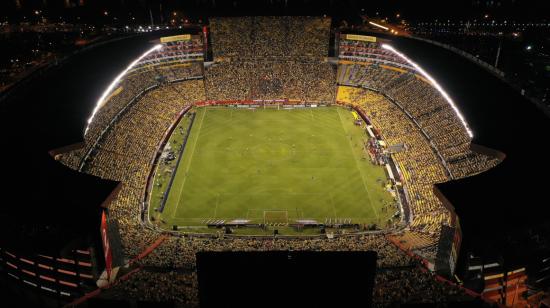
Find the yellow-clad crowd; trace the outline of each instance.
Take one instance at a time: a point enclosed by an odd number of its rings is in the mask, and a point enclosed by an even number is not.
[[[174,302],[178,307],[197,306],[198,300],[195,253],[201,251],[270,251],[274,250],[355,251],[377,251],[379,271],[376,278],[374,301],[375,306],[388,306],[394,303],[444,303],[454,296],[464,295],[457,287],[437,282],[431,273],[423,270],[417,260],[392,243],[396,243],[434,263],[442,226],[453,226],[453,215],[434,193],[434,184],[482,172],[498,164],[498,159],[470,151],[471,139],[453,109],[427,79],[406,68],[406,63],[372,42],[342,42],[343,50],[339,55],[348,57],[336,66],[327,63],[330,19],[302,17],[245,17],[241,18],[213,18],[210,23],[214,63],[205,69],[200,61],[163,61],[162,55],[155,55],[152,62],[130,71],[107,97],[89,125],[82,148],[60,155],[59,159],[66,165],[103,178],[121,181],[121,188],[109,206],[109,221],[117,221],[124,257],[129,260],[137,257],[161,236],[161,232],[154,229],[141,219],[146,204],[144,198],[148,178],[153,169],[153,159],[157,154],[163,137],[185,107],[195,102],[207,100],[276,99],[288,98],[311,102],[342,103],[360,108],[368,117],[387,145],[402,145],[403,151],[391,154],[400,171],[411,220],[407,226],[398,232],[346,235],[330,238],[263,238],[218,236],[206,237],[170,235],[149,254],[132,265],[141,268],[126,281],[105,292],[104,296],[114,298],[129,296],[136,299]],[[194,44],[188,52],[197,52]]]

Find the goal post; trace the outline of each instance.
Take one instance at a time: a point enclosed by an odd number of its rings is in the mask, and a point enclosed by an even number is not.
[[[286,210],[264,210],[263,213],[263,221],[265,225],[280,224],[288,224],[288,211]]]

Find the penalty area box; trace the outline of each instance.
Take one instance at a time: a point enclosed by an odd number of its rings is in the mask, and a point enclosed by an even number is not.
[[[284,223],[284,224],[288,223],[288,211],[284,210],[266,210],[263,212],[263,216],[264,224],[279,224]]]

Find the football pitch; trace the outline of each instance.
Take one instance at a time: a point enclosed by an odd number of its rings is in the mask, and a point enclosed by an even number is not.
[[[354,224],[374,224],[383,228],[394,212],[394,199],[385,188],[387,177],[383,167],[372,164],[363,145],[368,137],[361,128],[355,125],[352,113],[347,109],[340,107],[331,107],[280,109],[267,108],[249,109],[229,107],[202,107],[192,109],[195,113],[194,120],[184,116],[169,141],[177,156],[185,135],[187,136],[181,159],[174,159],[170,164],[175,171],[163,172],[157,169],[150,201],[150,215],[166,229],[171,229],[173,225],[183,228],[205,228],[207,223],[246,220],[253,223],[284,227],[299,220],[311,220],[321,223],[336,219],[350,221]],[[163,202],[166,198],[162,211],[155,211]],[[258,229],[241,232],[257,233]],[[183,132],[190,127],[189,134]]]

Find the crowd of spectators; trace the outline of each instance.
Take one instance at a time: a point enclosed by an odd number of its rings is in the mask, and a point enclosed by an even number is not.
[[[234,57],[241,58],[281,57],[296,58],[304,57],[315,58],[327,57],[328,53],[331,19],[319,17],[293,16],[279,17],[259,16],[251,17],[219,17],[210,19],[210,30],[213,53],[215,60]]]
[[[264,100],[277,99],[291,99],[312,102],[322,102],[329,103],[333,101],[336,87],[335,80],[335,73],[332,67],[327,62],[280,59],[256,59],[254,60],[236,60],[229,62],[223,62],[214,64],[205,71],[205,78],[208,100],[215,100],[260,99]]]
[[[442,285],[428,272],[424,271],[415,259],[400,249],[405,248],[421,254],[427,260],[434,262],[442,224],[452,226],[451,214],[434,194],[433,185],[457,177],[468,176],[487,169],[495,162],[469,150],[470,139],[449,106],[425,79],[401,68],[388,69],[388,64],[340,63],[337,73],[322,57],[328,45],[328,20],[320,18],[297,18],[248,17],[213,19],[211,26],[216,62],[205,71],[202,79],[202,65],[193,62],[176,64],[162,60],[139,66],[127,75],[105,101],[85,135],[85,148],[62,155],[62,161],[74,168],[85,165],[83,171],[105,178],[121,181],[122,185],[116,197],[109,205],[109,220],[117,220],[124,257],[128,260],[137,258],[133,264],[141,269],[128,280],[114,287],[111,296],[119,294],[137,299],[174,302],[181,306],[198,304],[195,253],[202,251],[303,251],[376,251],[378,270],[375,291],[375,303],[384,306],[394,303],[446,302],[450,295],[461,295],[454,286]],[[144,257],[136,258],[164,235],[142,220],[146,207],[144,199],[148,176],[155,167],[152,161],[167,130],[186,106],[196,101],[246,99],[278,99],[282,98],[332,103],[336,100],[361,108],[389,145],[403,145],[406,150],[392,155],[401,172],[412,219],[407,229],[395,234],[376,233],[372,234],[337,235],[333,238],[237,237],[221,234],[206,237],[171,235],[164,238],[161,244]],[[336,81],[341,85],[336,98]],[[364,87],[383,92],[385,96]]]
[[[340,85],[337,100],[348,104],[352,104],[362,108],[389,145],[404,145],[405,151],[391,155],[401,171],[409,204],[412,212],[412,219],[409,232],[402,232],[393,236],[407,248],[427,250],[438,242],[441,225],[451,225],[451,214],[435,195],[433,185],[439,183],[480,173],[498,164],[499,160],[470,150],[471,139],[456,114],[438,91],[424,78],[404,69],[399,65],[392,67],[389,62],[377,62],[375,57],[370,57],[363,62],[342,60],[339,66],[337,76]],[[437,250],[431,249],[425,257],[433,259]],[[375,44],[369,42],[369,48],[374,48]]]
[[[400,105],[422,130],[429,140],[434,146],[438,154],[442,156],[449,171],[454,179],[470,176],[488,169],[499,163],[498,159],[470,151],[470,145],[471,139],[460,119],[450,105],[437,89],[426,79],[415,71],[408,70],[401,61],[391,66],[393,59],[386,55],[389,51],[377,48],[382,51],[376,51],[377,43],[354,42],[355,45],[363,44],[366,51],[355,56],[362,61],[350,62],[346,59],[339,65],[338,80],[339,84],[369,88],[383,93]],[[346,40],[341,42],[342,46],[347,46]],[[380,54],[384,54],[383,58]]]
[[[201,251],[322,251],[376,251],[378,255],[378,266],[382,268],[400,266],[409,266],[413,260],[389,242],[383,234],[374,234],[370,235],[357,235],[337,236],[332,239],[322,238],[312,238],[306,239],[298,237],[294,238],[266,238],[216,237],[201,238],[197,237],[169,237],[149,255],[138,262],[145,266],[159,265],[176,268],[193,269],[195,264],[195,253]]]
[[[149,254],[135,263],[146,269],[139,272],[136,277],[117,286],[112,293],[125,298],[129,296],[135,299],[174,302],[178,305],[196,305],[197,301],[196,261],[195,254],[200,251],[298,251],[302,250],[317,251],[376,251],[378,255],[377,266],[380,270],[377,274],[374,298],[376,306],[386,306],[395,302],[428,302],[435,300],[442,302],[448,299],[448,292],[458,293],[457,288],[450,286],[439,286],[433,275],[422,271],[417,261],[399,249],[388,240],[389,235],[379,234],[353,235],[336,237],[332,239],[322,238],[305,239],[295,238],[241,238],[213,236],[209,237],[169,236]],[[111,219],[118,219],[124,252],[128,259],[134,259],[161,236],[158,232],[150,229],[141,223],[139,205],[142,191],[131,185],[124,185],[116,199],[110,206]],[[392,281],[397,276],[404,281],[400,283]],[[403,284],[407,285],[407,292],[401,291]],[[422,283],[418,285],[417,278]]]
[[[139,261],[141,270],[135,274],[130,279],[119,284],[108,293],[109,297],[121,296],[125,298],[129,295],[134,299],[172,302],[179,306],[196,306],[198,302],[198,286],[195,268],[195,253],[199,251],[295,251],[300,250],[333,251],[337,250],[352,251],[370,250],[378,252],[378,261],[373,298],[374,307],[386,307],[398,303],[435,303],[442,305],[451,301],[467,301],[472,300],[461,289],[454,285],[439,282],[432,273],[423,268],[417,260],[398,249],[387,240],[384,235],[362,235],[325,239],[292,240],[288,239],[247,239],[170,237],[144,259]]]
[[[436,282],[433,274],[419,267],[408,268],[390,269],[379,272],[376,277],[373,297],[374,307],[386,307],[403,303],[428,304],[431,306],[447,306],[449,302],[466,302],[472,299],[461,289],[452,285],[440,282]]]
[[[160,140],[168,127],[186,104],[204,99],[204,89],[202,80],[190,80],[176,83],[156,85],[154,89],[147,91],[132,104],[120,107],[124,112],[115,123],[98,122],[104,118],[106,113],[111,113],[114,107],[99,110],[97,118],[98,123],[93,122],[88,133],[85,137],[86,141],[84,148],[63,155],[62,161],[73,168],[78,168],[84,158],[86,171],[103,178],[122,181],[130,177],[135,177],[139,169],[148,174],[147,167]],[[105,127],[109,128],[102,134],[97,132]]]
[[[204,91],[200,79],[173,84],[163,85],[143,95],[104,136],[101,142],[97,144],[87,161],[88,168],[98,170],[102,177],[118,180],[125,180],[135,174],[141,164],[146,165],[144,172],[148,174],[147,168],[163,135],[185,105],[204,98]]]
[[[188,39],[177,40],[166,42],[162,44],[162,49],[152,53],[143,58],[138,64],[136,68],[153,64],[175,62],[179,62],[189,60],[204,60],[203,41],[201,35],[182,35],[184,36],[188,36]]]
[[[208,100],[265,99],[289,99],[314,102],[323,102],[328,103],[334,101],[335,86],[335,73],[333,67],[327,62],[330,28],[330,19],[315,17],[241,17],[237,18],[213,18],[210,23],[212,44],[215,63],[206,69],[205,78]]]
[[[348,34],[341,34],[339,43],[338,54],[339,59],[354,61],[354,60],[365,61],[369,61],[382,63],[401,64],[399,65],[410,67],[408,63],[403,59],[397,56],[391,51],[380,47],[379,43],[375,42],[362,41],[360,40],[347,39]]]
[[[150,268],[143,268],[129,277],[130,279],[121,282],[107,292],[103,294],[103,298],[126,300],[130,298],[137,300],[153,302],[168,302],[173,303],[177,307],[199,307],[198,296],[198,285],[196,272],[187,272],[168,270],[156,271]]]
[[[85,137],[87,143],[97,139],[106,127],[110,124],[112,119],[125,108],[136,97],[145,91],[145,90],[158,85],[164,81],[157,78],[162,75],[168,81],[174,79],[178,79],[182,80],[202,77],[202,65],[196,62],[183,62],[185,63],[174,65],[149,65],[137,68],[129,72],[125,77],[105,99],[101,103],[101,108],[94,114],[93,119],[86,132]]]
[[[463,290],[455,286],[437,281],[433,274],[421,268],[417,265],[413,264],[409,266],[397,268],[387,268],[376,271],[373,299],[373,307],[384,307],[404,303],[410,303],[419,304],[426,303],[444,306],[452,301],[461,302],[468,302],[472,300]],[[169,302],[174,303],[176,307],[197,307],[199,303],[198,298],[198,285],[197,276],[194,271],[167,269],[158,269],[145,267],[134,274],[127,280],[122,282],[106,293],[105,297],[125,299],[129,297],[134,299],[146,301]]]
[[[402,110],[382,95],[366,89],[344,86],[340,86],[337,100],[344,103],[350,103],[364,110],[366,114],[380,133],[385,142],[390,145],[405,145],[406,151],[391,154],[394,161],[399,167],[413,218],[409,232],[394,235],[408,248],[417,248],[435,245],[438,240],[441,223],[450,224],[450,215],[433,192],[433,184],[449,180],[441,163],[431,147],[429,142],[422,134],[419,129],[406,115]],[[436,256],[425,256],[431,259]]]

